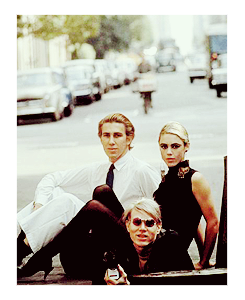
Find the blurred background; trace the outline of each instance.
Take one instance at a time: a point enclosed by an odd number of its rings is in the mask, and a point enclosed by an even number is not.
[[[166,48],[174,54],[176,59],[183,59],[189,54],[196,52],[205,52],[207,47],[207,38],[214,24],[227,24],[227,15],[178,15],[174,16],[166,15],[128,15],[101,15],[84,16],[74,15],[17,15],[17,45],[18,69],[27,69],[39,67],[48,67],[59,66],[68,60],[81,58],[114,59],[124,56],[131,57],[138,63],[139,59],[138,56],[144,54],[153,62],[156,53]]]
[[[203,173],[210,183],[218,212],[220,214],[224,177],[224,157],[227,153],[227,15],[17,15],[17,195],[17,210],[21,209],[33,199],[36,186],[43,176],[50,172],[71,168],[106,158],[97,135],[97,124],[106,115],[113,112],[123,113],[131,120],[137,130],[132,153],[137,157],[148,162],[158,169],[163,167],[157,141],[160,130],[167,121],[175,120],[183,124],[189,131],[191,147],[187,157],[190,161],[192,167]],[[156,82],[156,89],[152,94],[152,107],[146,115],[143,108],[143,100],[137,90],[137,83],[140,77],[139,66],[144,60],[150,67],[150,71]],[[192,258],[197,259],[197,253],[194,244],[190,250]]]

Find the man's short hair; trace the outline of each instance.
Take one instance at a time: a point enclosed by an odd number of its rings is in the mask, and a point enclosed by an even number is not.
[[[133,125],[129,119],[122,114],[118,113],[112,113],[114,114],[110,114],[101,120],[98,125],[98,135],[101,139],[102,133],[102,128],[103,124],[108,123],[112,123],[116,122],[117,123],[121,123],[125,125],[126,135],[132,137],[132,141],[134,139],[135,131],[135,129]],[[131,147],[130,148],[131,150]]]
[[[155,220],[157,224],[161,224],[161,213],[159,204],[153,199],[145,198],[144,197],[134,202],[130,203],[128,207],[126,208],[122,217],[122,220],[124,223],[131,218],[131,213],[133,209],[140,211],[142,211],[148,214]]]

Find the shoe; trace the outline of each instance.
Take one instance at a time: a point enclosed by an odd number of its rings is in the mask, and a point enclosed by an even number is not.
[[[52,256],[51,258],[47,258],[45,261],[41,260],[39,256],[40,256],[38,252],[32,256],[28,261],[26,264],[21,267],[17,268],[17,277],[18,279],[24,277],[29,277],[40,271],[44,271],[44,280],[45,280],[49,273],[53,270],[52,261]]]
[[[20,266],[22,264],[22,260],[27,256],[32,253],[32,251],[30,247],[25,244],[23,238],[24,240],[24,235],[22,234],[21,233],[17,239],[17,266]]]

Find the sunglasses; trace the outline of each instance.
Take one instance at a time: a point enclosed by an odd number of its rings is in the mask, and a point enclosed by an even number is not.
[[[142,222],[144,222],[147,228],[148,227],[153,227],[155,224],[156,223],[154,219],[144,220],[143,220],[139,218],[134,218],[132,222],[135,226],[140,226]]]

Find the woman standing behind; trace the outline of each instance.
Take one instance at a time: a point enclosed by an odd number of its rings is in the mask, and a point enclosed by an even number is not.
[[[162,213],[162,227],[165,229],[171,229],[175,231],[180,235],[183,245],[188,249],[194,237],[198,247],[201,262],[195,263],[195,269],[201,269],[209,267],[209,260],[213,251],[219,227],[219,223],[212,196],[209,184],[201,173],[189,167],[189,161],[185,159],[185,154],[189,149],[190,146],[188,134],[185,128],[177,122],[168,122],[162,129],[159,136],[159,144],[162,158],[169,168],[167,175],[163,177],[162,181],[158,189],[154,194],[155,199],[161,207]],[[199,225],[202,214],[206,221],[205,241]]]

